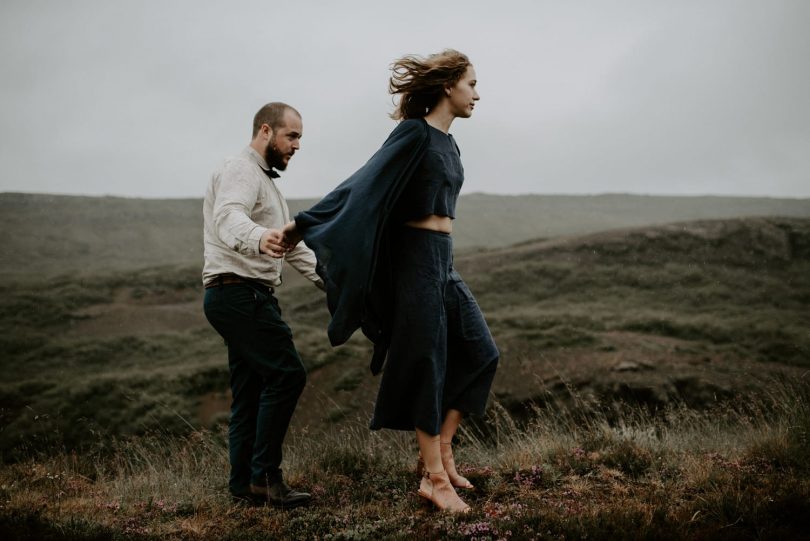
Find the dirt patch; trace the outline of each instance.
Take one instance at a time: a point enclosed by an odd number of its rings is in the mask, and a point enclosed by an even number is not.
[[[221,421],[227,419],[227,415],[230,410],[232,397],[230,391],[226,390],[221,392],[213,392],[205,394],[200,398],[200,402],[198,410],[198,421],[205,427],[209,428]]]
[[[73,314],[75,318],[67,331],[67,335],[88,336],[101,338],[160,334],[168,332],[182,332],[208,326],[200,301],[176,303],[155,304],[130,303],[119,299],[110,304],[95,305],[79,310]]]

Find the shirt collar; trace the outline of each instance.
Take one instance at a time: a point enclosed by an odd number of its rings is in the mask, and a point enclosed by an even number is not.
[[[268,165],[264,157],[259,154],[252,146],[248,145],[245,150],[245,151],[251,159],[259,165],[259,166],[268,177],[272,179],[281,177],[274,169]]]

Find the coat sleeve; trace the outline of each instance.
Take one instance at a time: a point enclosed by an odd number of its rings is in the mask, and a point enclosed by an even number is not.
[[[325,283],[328,307],[332,316],[327,333],[333,346],[342,344],[361,326],[368,337],[374,342],[384,325],[375,320],[379,315],[369,313],[367,306],[379,304],[378,299],[370,303],[368,297],[376,268],[379,244],[386,221],[405,185],[424,154],[429,135],[424,120],[407,120],[400,123],[392,132],[379,150],[369,159],[367,163],[310,209],[297,214],[294,219],[306,243],[316,254],[318,261],[317,271]],[[374,291],[375,295],[384,295],[385,291]]]

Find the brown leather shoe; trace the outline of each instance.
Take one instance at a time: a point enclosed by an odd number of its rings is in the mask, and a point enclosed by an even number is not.
[[[311,494],[295,490],[289,487],[282,478],[272,482],[268,486],[251,485],[250,490],[251,494],[264,498],[268,504],[278,508],[289,509],[308,504],[311,500]]]

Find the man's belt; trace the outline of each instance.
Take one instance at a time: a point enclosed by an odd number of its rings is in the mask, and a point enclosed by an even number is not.
[[[260,283],[254,280],[244,278],[238,275],[231,273],[225,273],[217,275],[205,283],[204,287],[207,289],[220,286],[234,284],[245,284],[269,290],[272,294],[273,288]]]

